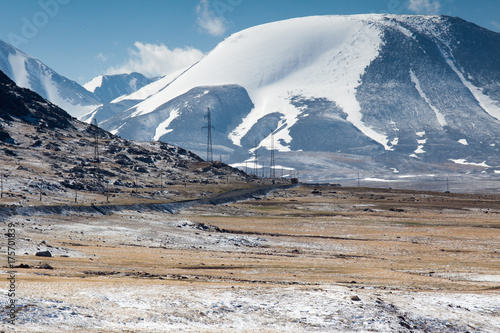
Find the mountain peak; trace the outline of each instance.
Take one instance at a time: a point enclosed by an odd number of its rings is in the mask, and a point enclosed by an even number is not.
[[[97,100],[94,95],[85,89],[76,82],[68,79],[60,75],[39,60],[28,55],[7,43],[0,41],[0,69],[19,86],[34,91],[46,99],[71,113],[71,116],[80,117],[94,109],[101,103]]]
[[[104,75],[99,75],[83,85],[84,88],[93,93],[95,92],[96,88],[100,87],[102,85],[103,81]]]
[[[126,104],[126,111],[117,114],[110,112],[111,118],[101,123],[103,127],[121,136],[143,140],[158,140],[185,145],[189,149],[202,154],[207,139],[200,129],[208,106],[213,112],[215,153],[236,164],[254,163],[255,170],[264,166],[253,155],[266,156],[273,147],[277,152],[276,159],[282,167],[308,170],[312,179],[331,179],[360,169],[374,173],[427,173],[448,172],[456,166],[459,170],[475,167],[474,172],[495,172],[493,167],[478,169],[477,165],[500,165],[499,153],[500,143],[500,35],[458,18],[438,16],[372,14],[368,15],[306,17],[264,24],[232,34],[218,45],[200,61],[160,87],[155,86],[155,93],[134,105]]]
[[[153,82],[154,80],[147,78],[142,74],[135,72],[128,74],[99,75],[84,85],[84,88],[93,93],[104,103],[108,103],[117,98],[123,95],[128,95]]]

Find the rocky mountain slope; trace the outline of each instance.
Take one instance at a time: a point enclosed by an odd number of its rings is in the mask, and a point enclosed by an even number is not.
[[[115,195],[130,193],[140,196],[152,197],[165,194],[166,186],[174,186],[178,184],[213,182],[230,177],[234,179],[245,179],[246,175],[222,163],[208,163],[189,151],[166,143],[154,142],[149,143],[129,141],[113,135],[95,126],[78,121],[61,109],[30,90],[19,87],[0,71],[0,142],[2,186],[2,194],[4,198],[10,196],[15,204],[38,195],[57,197],[66,202],[75,195],[75,190],[101,194],[106,192]]]
[[[277,168],[300,170],[306,178],[320,180],[353,176],[358,171],[380,176],[438,173],[495,173],[499,167],[500,107],[500,35],[460,19],[443,16],[358,15],[297,18],[250,28],[228,37],[198,63],[166,83],[164,88],[132,107],[101,122],[103,127],[122,137],[144,140],[159,140],[179,144],[201,154],[208,134],[200,129],[207,124],[204,118],[209,106],[213,119],[214,153],[239,166],[250,164],[259,170],[270,163],[270,150],[274,147]],[[256,163],[253,156],[256,150],[260,158]]]

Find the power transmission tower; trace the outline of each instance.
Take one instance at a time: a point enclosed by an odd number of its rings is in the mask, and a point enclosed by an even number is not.
[[[76,180],[76,176],[75,179],[74,183],[75,191],[75,198],[74,200],[76,204],[78,201],[78,185]]]
[[[202,128],[206,128],[208,129],[207,142],[207,161],[209,162],[213,162],[212,140],[212,135],[211,131],[213,127],[211,123],[211,113],[210,108],[207,108],[207,115],[204,117],[206,118],[208,123],[207,126],[202,127]]]
[[[275,178],[275,164],[274,145],[274,132],[271,132],[271,151],[270,170],[270,178],[273,179]]]

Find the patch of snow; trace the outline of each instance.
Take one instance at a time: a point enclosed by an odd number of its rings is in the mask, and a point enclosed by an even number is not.
[[[80,119],[89,113],[94,111],[98,105],[89,105],[85,106],[78,104],[74,104],[62,96],[61,95],[58,88],[55,84],[50,73],[46,72],[40,78],[43,83],[47,96],[47,99],[58,106],[66,111],[76,118]],[[90,123],[91,119],[86,122]]]
[[[129,83],[129,88],[130,86],[131,91],[135,91],[137,90],[137,86],[138,80],[136,78],[132,78]]]
[[[331,285],[319,285],[313,289],[294,287],[281,288],[271,287],[224,288],[207,284],[202,288],[192,286],[151,283],[132,286],[125,284],[88,283],[75,292],[70,282],[63,281],[56,284],[51,282],[32,283],[19,302],[19,306],[24,306],[23,310],[18,312],[16,324],[22,332],[45,332],[54,331],[54,327],[62,331],[75,331],[84,327],[89,331],[140,331],[153,332],[175,331],[246,332],[250,331],[291,332],[319,331],[324,332],[403,332],[401,322],[419,323],[414,332],[450,332],[467,331],[496,332],[500,327],[498,315],[498,296],[493,293],[445,293],[427,292],[352,290]],[[9,302],[4,291],[0,297],[1,303]],[[351,301],[353,296],[359,296],[360,301]],[[39,289],[44,291],[44,296],[40,295]]]
[[[179,109],[175,109],[171,111],[169,116],[166,120],[159,124],[159,125],[156,129],[155,134],[153,140],[156,141],[160,140],[160,138],[164,135],[173,131],[172,129],[168,129],[169,126],[172,121],[179,116]]]
[[[415,37],[413,33],[407,29],[400,25],[397,26],[400,31],[405,35],[410,38],[415,39]]]
[[[487,95],[483,94],[483,89],[475,86],[469,81],[465,78],[463,74],[456,66],[451,56],[449,56],[444,52],[442,51],[447,63],[454,72],[455,72],[462,82],[469,90],[478,102],[481,108],[491,116],[500,121],[500,103],[492,99]]]
[[[115,129],[110,131],[111,134],[116,135],[123,126],[125,126],[126,123],[123,123],[122,125]]]
[[[102,86],[103,79],[103,75],[99,75],[83,85],[83,87],[89,91],[90,92],[94,93],[97,88]]]
[[[97,113],[97,108],[101,107],[102,105],[102,104],[98,106],[95,109],[81,117],[81,119],[85,119],[85,123],[86,121],[88,124],[92,123],[93,120]]]
[[[485,161],[481,163],[466,162],[468,161],[465,159],[451,159],[449,160],[457,164],[464,165],[477,166],[482,167],[489,168],[492,166],[487,165]]]
[[[381,182],[393,182],[396,180],[393,180],[383,179],[379,178],[368,177],[363,179],[364,181]]]
[[[415,149],[414,154],[422,154],[426,152],[423,148],[427,141],[427,137],[423,139],[417,140],[418,146],[416,150]],[[418,132],[416,133],[418,137],[422,137],[421,138],[425,136],[425,131],[421,132]]]
[[[421,174],[419,175],[401,175],[397,177],[404,179],[407,178],[411,178],[428,177],[434,177],[437,175],[435,174]]]
[[[30,84],[29,75],[26,68],[26,55],[25,55],[17,50],[15,54],[11,53],[8,56],[8,60],[11,66],[13,74],[13,79],[16,83],[20,87],[32,90],[32,88]]]
[[[457,141],[459,142],[459,143],[465,146],[468,146],[468,143],[466,139],[461,139]]]
[[[423,145],[427,142],[427,137],[426,139],[418,140],[417,141],[418,144]]]
[[[410,72],[411,79],[420,95],[434,112],[436,116],[436,118],[439,124],[443,127],[447,125],[444,115],[434,106],[423,91],[419,81],[415,74],[411,69]],[[425,136],[425,132],[423,132],[424,134]]]
[[[423,150],[424,146],[423,145],[419,145],[417,149],[413,152],[416,154],[422,154],[426,152],[427,151]]]

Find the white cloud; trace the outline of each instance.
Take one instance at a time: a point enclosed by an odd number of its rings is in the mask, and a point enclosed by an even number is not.
[[[198,61],[203,57],[203,53],[199,50],[191,47],[177,48],[171,50],[163,44],[153,44],[138,42],[134,42],[135,49],[129,49],[129,58],[126,62],[119,66],[109,68],[106,74],[116,74],[138,72],[146,76],[151,77],[163,76],[171,73],[177,70],[191,65]]]
[[[105,62],[109,60],[110,58],[109,56],[104,54],[101,52],[99,52],[96,56],[97,59],[103,62]]]
[[[211,35],[216,36],[221,36],[226,32],[227,28],[227,21],[221,16],[217,16],[215,12],[209,8],[209,0],[201,0],[196,9],[198,15],[197,19],[197,23],[200,29],[205,32]]]
[[[409,0],[408,7],[409,10],[413,11],[418,14],[431,14],[431,15],[440,13],[439,12],[441,7],[440,1],[438,0]]]

